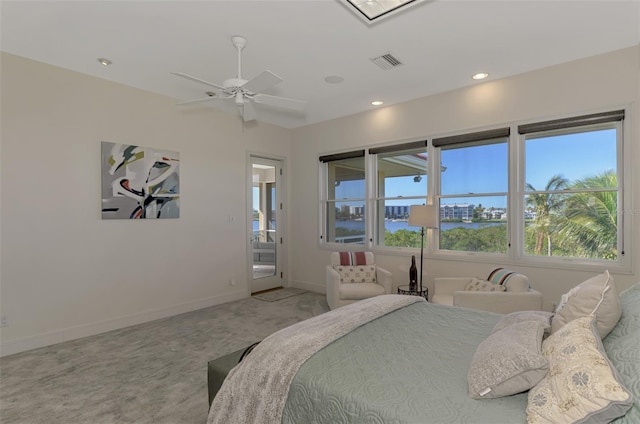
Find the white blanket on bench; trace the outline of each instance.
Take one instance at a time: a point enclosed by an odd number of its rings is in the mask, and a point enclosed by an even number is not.
[[[356,328],[385,314],[419,301],[424,301],[423,297],[395,295],[382,295],[351,304],[298,323],[277,332],[264,339],[240,364],[230,371],[221,388],[214,399],[210,409],[207,424],[253,423],[258,424],[280,424],[290,385],[301,365],[316,352]]]

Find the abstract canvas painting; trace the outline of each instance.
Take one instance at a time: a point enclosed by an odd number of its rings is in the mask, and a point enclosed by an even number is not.
[[[175,152],[133,145],[102,142],[101,148],[102,166],[102,219],[149,219],[178,218],[180,210],[179,205],[179,153]]]

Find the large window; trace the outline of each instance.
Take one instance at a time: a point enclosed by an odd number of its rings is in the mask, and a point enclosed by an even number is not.
[[[540,122],[535,122],[406,143],[384,146],[320,157],[322,174],[320,243],[358,244],[370,248],[414,252],[420,245],[420,228],[408,226],[411,205],[435,204],[439,211],[439,228],[427,236],[427,255],[481,261],[502,261],[541,266],[555,266],[598,269],[609,268],[629,269],[630,264],[624,253],[624,240],[631,237],[630,230],[624,228],[624,219],[629,213],[630,187],[623,184],[623,177],[630,178],[630,165],[622,150],[630,142],[624,132],[624,110],[620,110]]]
[[[508,154],[509,128],[493,130],[434,139],[433,144],[441,160],[439,190],[436,201],[440,211],[440,226],[438,248],[442,251],[457,251],[495,253],[505,254],[508,249],[508,170]]]
[[[322,202],[323,207],[322,216],[324,221],[322,239],[328,243],[365,244],[366,230],[366,216],[365,212],[366,188],[364,150],[324,156],[319,158],[323,165],[324,181],[326,181]]]
[[[374,185],[376,193],[375,200],[375,244],[379,246],[408,247],[420,247],[420,229],[408,225],[409,212],[411,205],[420,205],[426,203],[428,182],[427,173],[427,141],[422,141],[410,143],[369,149],[369,154],[373,157],[375,181]]]
[[[525,213],[523,247],[525,255],[540,257],[562,257],[614,261],[618,260],[621,250],[619,222],[620,201],[622,197],[620,161],[621,131],[621,122],[624,117],[623,111],[593,115],[520,126],[519,131],[523,136],[525,165],[524,176],[523,204]]]

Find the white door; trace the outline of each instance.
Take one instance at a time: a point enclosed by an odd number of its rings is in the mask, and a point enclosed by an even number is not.
[[[281,198],[280,187],[282,176],[281,161],[259,157],[251,156],[251,175],[250,194],[252,207],[250,213],[250,246],[251,268],[250,273],[252,277],[251,292],[253,293],[283,286],[281,267],[282,236],[280,229],[282,225],[281,220],[283,207]]]

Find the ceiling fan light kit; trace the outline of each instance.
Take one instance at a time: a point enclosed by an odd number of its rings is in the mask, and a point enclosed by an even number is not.
[[[182,102],[178,105],[186,105],[222,99],[233,99],[244,122],[255,120],[257,116],[253,103],[266,106],[302,112],[306,106],[306,102],[287,98],[269,95],[261,93],[284,80],[272,72],[267,70],[250,80],[242,79],[242,51],[247,43],[246,37],[236,35],[230,38],[233,45],[237,49],[238,57],[238,71],[236,77],[227,79],[220,84],[213,83],[181,72],[171,73],[177,76],[212,87],[215,90],[206,92],[207,97],[199,99]]]

